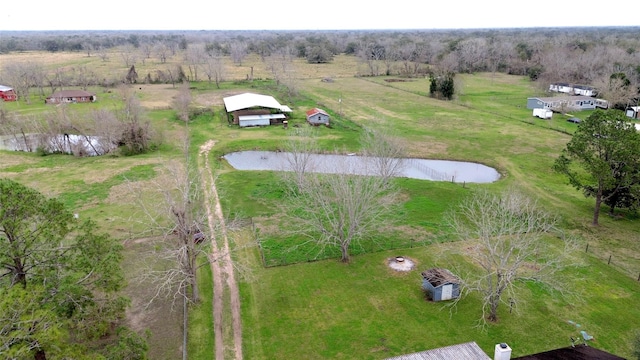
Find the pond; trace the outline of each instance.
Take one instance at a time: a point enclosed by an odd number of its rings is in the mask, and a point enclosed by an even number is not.
[[[0,136],[0,150],[7,150],[33,152],[39,150],[49,153],[60,153],[73,154],[77,156],[94,156],[107,154],[117,148],[114,143],[96,136],[88,136],[69,134],[18,134],[10,136]]]
[[[450,181],[458,183],[491,183],[497,181],[501,175],[493,168],[478,163],[454,161],[406,158],[396,160],[399,170],[396,176],[416,179],[436,181]],[[282,152],[256,151],[241,151],[227,154],[223,157],[234,169],[242,170],[292,171],[292,161],[295,157],[292,153]],[[371,164],[375,162],[373,158],[352,154],[344,155],[312,154],[308,160],[311,165],[310,172],[332,173],[345,172],[361,174],[373,173],[367,163]]]

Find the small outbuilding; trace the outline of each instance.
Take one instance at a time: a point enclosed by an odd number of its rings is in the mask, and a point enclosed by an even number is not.
[[[627,117],[635,119],[640,119],[640,106],[633,106],[635,107],[630,107],[626,109],[625,113]]]
[[[4,85],[0,85],[0,99],[7,102],[12,101],[16,101],[17,99],[17,95],[13,88]]]
[[[330,118],[329,114],[325,111],[321,109],[317,108],[313,108],[313,109],[307,111],[306,114],[306,118],[308,123],[312,125],[329,125]]]
[[[422,272],[423,281],[422,286],[430,300],[435,301],[451,300],[460,297],[460,279],[446,269],[440,268],[433,268]]]

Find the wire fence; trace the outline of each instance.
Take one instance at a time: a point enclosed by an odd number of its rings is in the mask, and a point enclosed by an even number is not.
[[[604,247],[591,243],[586,243],[584,251],[587,253],[610,266],[640,282],[640,259],[632,253],[623,254],[614,252]]]
[[[336,247],[332,247],[320,248],[316,243],[301,243],[299,239],[273,238],[261,238],[257,229],[259,226],[250,218],[243,220],[244,226],[250,226],[252,229],[254,243],[257,245],[262,265],[265,268],[290,265],[298,263],[313,262],[330,259],[339,259],[341,256],[340,250]],[[399,250],[408,249],[426,246],[434,243],[448,241],[435,234],[433,237],[415,238],[408,238],[404,236],[392,236],[384,237],[361,243],[356,242],[350,247],[349,254],[351,256],[390,250]]]

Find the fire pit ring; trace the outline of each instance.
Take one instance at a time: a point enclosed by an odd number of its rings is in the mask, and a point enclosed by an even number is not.
[[[399,272],[408,272],[414,269],[416,263],[412,259],[402,256],[396,256],[387,259],[387,265],[392,269]]]

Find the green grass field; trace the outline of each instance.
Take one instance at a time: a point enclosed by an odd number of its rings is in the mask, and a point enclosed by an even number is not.
[[[459,92],[455,101],[445,102],[428,98],[428,79],[388,83],[384,78],[354,77],[356,65],[338,57],[335,64],[306,66],[299,62],[299,96],[281,101],[295,110],[291,125],[305,126],[302,111],[317,105],[333,115],[333,127],[319,129],[319,143],[326,149],[358,150],[358,136],[364,127],[385,127],[404,140],[411,157],[475,161],[497,168],[503,179],[489,185],[439,183],[402,179],[396,180],[404,199],[399,216],[406,231],[398,249],[357,255],[349,265],[334,259],[263,268],[257,247],[251,246],[233,253],[246,272],[241,283],[244,349],[246,359],[376,359],[474,340],[490,355],[496,342],[507,342],[518,356],[570,345],[569,337],[578,333],[567,321],[574,320],[597,339],[592,345],[624,357],[631,356],[633,335],[640,327],[640,227],[636,214],[622,212],[616,219],[603,214],[599,228],[590,225],[594,202],[569,186],[564,179],[550,168],[576,126],[557,113],[552,120],[537,120],[526,107],[526,97],[538,94],[536,88],[524,78],[497,74],[466,74],[455,77]],[[563,228],[580,239],[582,251],[575,254],[575,265],[561,274],[569,292],[563,296],[532,283],[519,283],[520,302],[510,313],[508,305],[501,308],[499,322],[482,329],[475,327],[481,314],[478,295],[467,296],[454,307],[425,301],[421,288],[420,272],[436,265],[466,270],[473,268],[455,249],[465,245],[451,236],[443,220],[448,209],[477,189],[502,190],[512,185],[537,198],[548,211],[559,214]],[[104,229],[123,241],[133,240],[142,227],[131,219],[137,214],[124,184],[125,178],[144,183],[154,177],[159,166],[181,155],[177,138],[184,128],[168,108],[174,89],[161,85],[140,89],[150,120],[165,132],[165,142],[157,152],[134,157],[75,158],[0,151],[0,176],[10,177],[51,196],[57,196],[81,216],[94,218]],[[189,125],[192,152],[209,139],[217,140],[210,159],[217,170],[224,209],[228,217],[250,218],[256,228],[267,228],[278,213],[277,173],[235,171],[217,158],[227,152],[251,149],[279,150],[287,134],[281,127],[241,129],[228,125],[222,111],[221,98],[232,92],[250,91],[280,96],[278,89],[262,81],[258,85],[229,81],[218,90],[206,83],[193,84],[199,105],[212,107],[215,116],[198,118]],[[212,358],[211,305],[204,301],[190,311],[189,359]],[[181,340],[153,329],[160,326],[181,326],[174,322],[142,322],[154,334],[150,339],[153,359],[175,358],[175,353],[154,349],[179,348]],[[399,254],[415,260],[418,267],[410,273],[397,273],[386,267],[386,260]],[[33,105],[8,104],[8,110],[35,115],[51,109],[34,101]],[[209,268],[205,266],[201,277],[202,297],[211,297]],[[134,268],[141,246],[127,247],[127,267]],[[256,235],[284,248],[285,239],[272,232]],[[254,234],[243,228],[235,242],[251,245]],[[118,100],[106,92],[93,107],[116,104]],[[333,82],[321,82],[320,78],[337,74]],[[169,307],[153,312],[156,321]],[[134,288],[128,290],[131,297],[137,296]],[[588,112],[574,115],[585,118]]]

